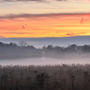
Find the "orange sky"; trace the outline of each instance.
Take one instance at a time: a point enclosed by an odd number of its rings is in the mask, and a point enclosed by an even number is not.
[[[0,0],[0,38],[4,38],[21,37],[62,37],[77,36],[90,35],[90,0]]]
[[[86,35],[90,35],[90,14],[86,14],[78,15],[80,14],[74,15],[74,14],[72,15],[59,15],[45,16],[39,17],[41,16],[37,17],[39,16],[34,16],[26,18],[22,18],[8,19],[1,19],[0,22],[0,37],[10,38],[11,37],[61,37],[76,36]]]

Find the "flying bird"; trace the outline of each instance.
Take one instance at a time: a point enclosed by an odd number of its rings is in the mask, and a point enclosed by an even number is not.
[[[29,27],[31,28],[28,28],[28,24],[24,24],[23,26],[22,24],[22,30],[28,30],[33,28]]]
[[[84,18],[81,18],[80,20],[80,24],[83,24],[84,22]]]
[[[23,24],[25,25],[22,25],[22,29],[25,30],[27,26],[27,24]]]
[[[22,29],[26,29],[25,25],[22,25]]]

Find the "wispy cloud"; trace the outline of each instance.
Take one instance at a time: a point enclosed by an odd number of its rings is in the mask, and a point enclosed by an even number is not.
[[[40,2],[45,1],[47,0],[0,0],[0,1],[5,2],[13,2],[20,1],[24,2],[33,1]]]
[[[66,36],[80,36],[88,33],[86,32],[78,32],[80,33],[70,32],[72,33],[67,33]]]
[[[0,38],[5,38],[5,36],[1,35],[0,34]]]
[[[19,1],[19,2],[33,2],[34,1],[34,2],[48,2],[48,1],[50,2],[50,0],[0,0],[1,2],[16,2]],[[53,0],[53,1],[67,1],[67,0]],[[52,0],[51,0],[52,1]]]
[[[89,16],[90,13],[50,13],[48,14],[12,14],[1,16],[0,15],[0,19],[10,19],[21,18],[25,18],[38,17],[47,17],[54,16],[58,16],[71,15],[81,15],[88,14]]]

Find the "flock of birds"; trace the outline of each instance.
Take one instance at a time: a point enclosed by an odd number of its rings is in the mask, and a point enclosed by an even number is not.
[[[80,20],[80,24],[83,24],[86,20],[83,16]],[[22,25],[22,29],[25,30],[26,30],[26,29],[28,25],[27,24],[23,24],[25,25]]]

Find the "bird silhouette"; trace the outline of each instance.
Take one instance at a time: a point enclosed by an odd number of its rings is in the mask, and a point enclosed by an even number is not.
[[[22,25],[22,29],[25,30],[27,26],[27,24],[23,24],[25,25]]]
[[[81,18],[80,20],[80,24],[83,24],[84,22],[84,18]]]
[[[22,29],[26,29],[25,25],[22,25]]]

